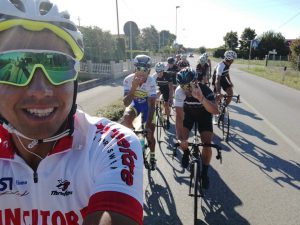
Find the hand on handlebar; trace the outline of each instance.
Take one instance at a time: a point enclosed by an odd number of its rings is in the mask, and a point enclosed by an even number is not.
[[[184,149],[188,149],[188,141],[186,140],[178,140],[178,141],[180,148],[186,150]]]

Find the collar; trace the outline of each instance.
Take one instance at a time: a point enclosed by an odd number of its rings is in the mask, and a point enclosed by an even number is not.
[[[6,129],[5,130],[1,124],[0,127],[0,158],[13,159],[14,157],[15,151],[15,147],[12,141],[12,136]],[[59,140],[58,141],[53,149],[48,155],[50,155],[66,151],[71,149],[73,141],[73,136],[67,136],[65,137],[64,137]]]

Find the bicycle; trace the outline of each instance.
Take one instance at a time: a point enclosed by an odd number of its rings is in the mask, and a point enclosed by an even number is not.
[[[198,203],[198,198],[204,197],[204,194],[202,184],[202,176],[201,172],[202,168],[202,157],[201,152],[199,149],[200,146],[205,147],[211,147],[217,150],[217,154],[216,159],[221,161],[219,162],[222,163],[222,157],[221,150],[222,150],[220,146],[216,144],[209,144],[199,143],[199,139],[197,135],[197,124],[195,124],[194,127],[194,135],[193,140],[192,142],[188,142],[188,146],[192,147],[189,149],[190,153],[189,158],[190,156],[190,176],[189,189],[189,193],[188,195],[194,198],[194,225],[196,225],[197,221]],[[181,145],[177,142],[174,146],[173,150],[173,154],[176,155],[176,150]]]
[[[150,154],[150,151],[149,144],[146,137],[147,135],[147,130],[145,130],[144,125],[142,122],[141,129],[142,130],[133,130],[136,135],[138,136],[142,147],[143,154],[144,168],[150,170],[150,167],[148,159]]]
[[[223,140],[227,142],[229,141],[230,122],[230,120],[228,106],[226,103],[227,95],[223,95],[223,97],[220,102],[218,107],[219,107],[220,114],[218,118],[217,123],[218,127],[222,129]],[[234,95],[231,97],[236,98],[236,103],[240,103],[240,95]]]
[[[163,114],[162,108],[163,102],[161,96],[160,96],[156,103],[155,109],[156,117],[156,133],[157,141],[160,142],[160,141],[162,130],[165,130],[166,128],[166,124],[167,122]]]

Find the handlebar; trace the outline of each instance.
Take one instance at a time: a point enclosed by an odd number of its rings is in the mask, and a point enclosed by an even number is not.
[[[217,154],[216,159],[221,161],[219,162],[222,163],[222,156],[221,152],[222,148],[218,145],[216,144],[200,143],[196,143],[188,142],[188,146],[199,147],[201,146],[206,147],[211,147],[216,149],[217,150]],[[180,146],[180,144],[179,143],[175,143],[174,145],[174,149],[178,149],[176,148]]]
[[[237,95],[225,95],[227,94],[223,95],[223,98],[226,99],[228,97],[232,97],[236,98],[236,101],[234,102],[239,103],[241,103],[240,99],[240,95],[239,94]]]

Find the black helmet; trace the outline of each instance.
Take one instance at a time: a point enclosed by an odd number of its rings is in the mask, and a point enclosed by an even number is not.
[[[182,68],[189,67],[189,63],[185,61],[180,60],[177,65],[178,65],[178,67]]]
[[[172,57],[168,57],[167,59],[167,63],[170,64],[174,64],[175,63],[175,59]]]
[[[151,58],[149,56],[145,55],[137,55],[134,59],[134,66],[137,67],[142,67],[151,68],[152,64]]]
[[[194,70],[189,67],[185,67],[187,68],[184,68],[177,73],[176,79],[178,84],[181,85],[188,84],[193,81],[197,79],[197,74]]]

